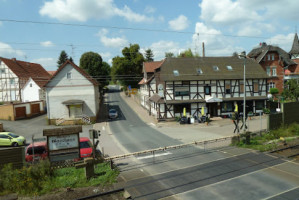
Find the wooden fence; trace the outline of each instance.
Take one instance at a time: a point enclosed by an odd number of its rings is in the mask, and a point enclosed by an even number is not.
[[[10,147],[8,148],[0,148],[0,166],[2,166],[9,163],[12,163],[13,167],[16,168],[22,168],[25,163],[25,147]]]

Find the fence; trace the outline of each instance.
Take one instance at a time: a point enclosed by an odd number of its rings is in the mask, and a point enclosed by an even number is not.
[[[283,113],[277,113],[273,114],[269,114],[268,117],[268,130],[273,130],[279,128],[283,123]]]
[[[3,165],[10,163],[12,163],[13,167],[16,168],[22,168],[25,163],[25,147],[9,147],[11,148],[6,148],[0,149],[0,166]]]

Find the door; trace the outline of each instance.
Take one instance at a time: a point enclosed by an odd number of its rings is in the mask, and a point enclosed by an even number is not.
[[[32,115],[33,114],[39,114],[40,112],[40,104],[31,104]]]
[[[15,110],[16,115],[16,119],[25,118],[26,116],[26,107],[16,107]]]
[[[218,116],[217,115],[217,103],[209,103],[208,106],[208,111],[210,115],[210,117]]]

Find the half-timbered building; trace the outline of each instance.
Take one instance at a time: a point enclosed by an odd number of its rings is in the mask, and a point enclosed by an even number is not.
[[[201,57],[199,58],[166,58],[163,62],[160,67],[155,69],[154,76],[147,84],[150,85],[153,91],[147,102],[150,113],[160,119],[167,119],[182,116],[184,107],[188,116],[199,116],[201,108],[204,106],[210,116],[223,116],[231,114],[234,110],[234,105],[238,103],[239,112],[243,112],[244,83],[246,87],[246,108],[247,112],[251,111],[255,114],[258,110],[262,110],[265,106],[267,98],[267,80],[268,76],[259,64],[250,59],[241,59],[237,57]],[[244,73],[244,60],[246,67],[246,82],[243,81]]]

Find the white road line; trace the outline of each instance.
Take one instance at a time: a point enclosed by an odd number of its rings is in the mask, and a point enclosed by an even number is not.
[[[288,190],[282,192],[269,197],[262,199],[265,200],[270,199],[274,197],[276,197],[280,195],[295,189],[299,188],[299,186],[295,186],[297,187],[294,187]]]
[[[139,157],[137,157],[137,159],[142,160],[142,159],[146,159],[150,158],[163,156],[173,154],[170,152],[166,152],[164,153],[158,154],[145,156]]]
[[[105,131],[105,127],[103,126],[102,125],[102,130]]]

